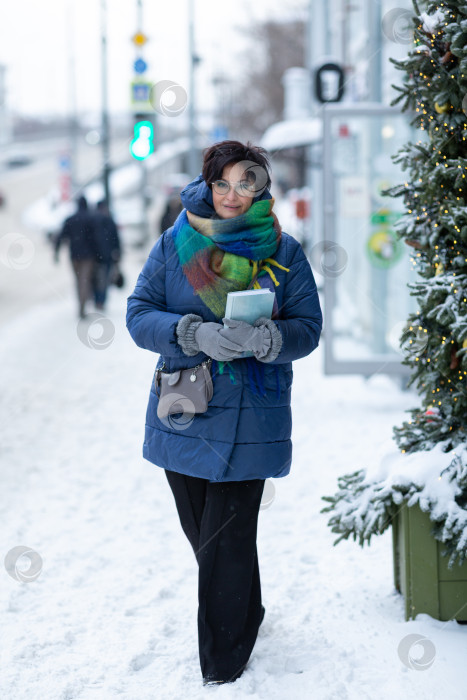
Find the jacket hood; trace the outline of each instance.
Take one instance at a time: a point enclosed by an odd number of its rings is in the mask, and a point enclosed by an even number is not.
[[[196,215],[206,218],[211,218],[216,215],[213,203],[212,193],[211,190],[204,180],[201,173],[181,191],[180,196],[184,208]],[[261,194],[253,199],[253,204],[257,201],[268,199],[272,197],[269,190],[265,189]]]
[[[87,199],[82,194],[77,200],[78,211],[83,212],[83,211],[87,211],[88,207]]]

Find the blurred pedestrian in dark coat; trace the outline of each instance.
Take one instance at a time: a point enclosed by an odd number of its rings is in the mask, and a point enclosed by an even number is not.
[[[160,226],[160,234],[172,226],[184,207],[181,201],[180,194],[177,194],[172,194],[169,198],[166,205],[164,212],[161,219]]]
[[[96,252],[93,217],[89,211],[87,201],[84,196],[80,196],[77,201],[78,209],[76,213],[65,220],[63,227],[56,239],[54,248],[55,252],[54,258],[55,262],[59,262],[59,251],[63,242],[68,241],[70,258],[76,280],[76,284],[79,306],[79,317],[84,319],[86,302],[90,298],[92,290],[92,279],[96,256]]]
[[[93,286],[95,305],[97,309],[104,309],[107,296],[108,287],[111,281],[111,278],[115,271],[115,267],[121,259],[121,246],[117,226],[109,211],[107,203],[104,199],[97,203],[97,208],[94,214],[94,227],[96,247],[96,264],[94,270]]]

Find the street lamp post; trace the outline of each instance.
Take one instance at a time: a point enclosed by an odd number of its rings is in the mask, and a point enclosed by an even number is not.
[[[68,162],[68,175],[70,179],[71,189],[72,196],[78,190],[78,170],[77,166],[78,148],[78,128],[79,128],[77,111],[76,90],[75,59],[75,49],[73,29],[74,22],[73,11],[73,0],[68,0],[67,15],[68,66],[68,90],[69,112],[69,128],[70,150]]]
[[[199,59],[195,54],[194,37],[194,0],[188,0],[188,14],[189,18],[188,25],[188,34],[190,63],[189,76],[189,171],[190,175],[194,178],[198,175],[198,161],[196,137],[196,115],[195,92],[195,69]]]
[[[312,87],[310,100],[312,117],[320,117],[322,106],[319,102],[315,93],[314,74],[319,61],[326,55],[328,47],[327,43],[329,36],[327,6],[319,0],[309,0],[309,7],[307,40],[307,67],[312,78]],[[305,249],[308,254],[312,243],[316,244],[323,236],[323,214],[321,206],[323,199],[322,193],[323,189],[322,176],[322,158],[323,146],[321,142],[312,145],[307,148],[308,154],[308,169],[307,183],[312,192],[311,225],[311,230],[305,240]]]
[[[103,172],[103,177],[104,197],[110,210],[111,207],[111,197],[109,181],[110,179],[110,147],[109,126],[108,103],[107,78],[108,67],[107,62],[107,11],[106,0],[101,0],[101,64],[102,86],[102,114],[101,118],[102,142]]]

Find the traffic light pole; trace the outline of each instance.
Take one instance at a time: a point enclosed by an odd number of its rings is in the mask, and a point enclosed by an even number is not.
[[[141,186],[142,208],[142,228],[141,247],[144,247],[149,240],[150,235],[149,226],[148,212],[149,200],[147,195],[148,187],[148,182],[147,169],[145,160],[140,161],[141,173]]]
[[[141,174],[140,188],[141,200],[141,223],[142,234],[139,246],[144,246],[149,239],[148,209],[149,205],[148,188],[148,179],[147,166],[145,162],[154,150],[154,127],[150,116],[145,114],[135,114],[134,137],[130,144],[130,152],[133,158],[139,161]]]
[[[144,100],[141,96],[141,90],[148,89],[148,83],[135,81],[132,85],[132,90],[137,87],[137,96],[133,93],[132,103],[138,102],[142,110],[134,114],[135,121],[134,126],[134,137],[130,144],[130,152],[132,157],[140,162],[141,226],[141,237],[138,246],[144,247],[150,238],[150,230],[148,216],[148,211],[150,200],[148,193],[148,170],[145,161],[154,152],[154,135],[153,110],[150,100],[150,95],[145,95]],[[136,0],[137,14],[137,31],[133,38],[134,45],[140,48],[146,43],[147,38],[143,31],[143,0]],[[135,71],[140,75],[146,71],[147,66],[140,54],[134,64]]]

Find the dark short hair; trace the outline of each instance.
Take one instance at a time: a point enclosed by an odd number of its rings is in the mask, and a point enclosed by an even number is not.
[[[211,183],[216,180],[221,178],[225,166],[243,161],[250,161],[258,165],[264,170],[267,180],[265,186],[269,189],[271,185],[270,172],[270,164],[267,152],[264,148],[252,145],[249,141],[245,144],[234,140],[226,140],[214,144],[203,151],[203,157],[202,176],[207,185],[211,188]],[[254,176],[254,168],[250,174]]]

